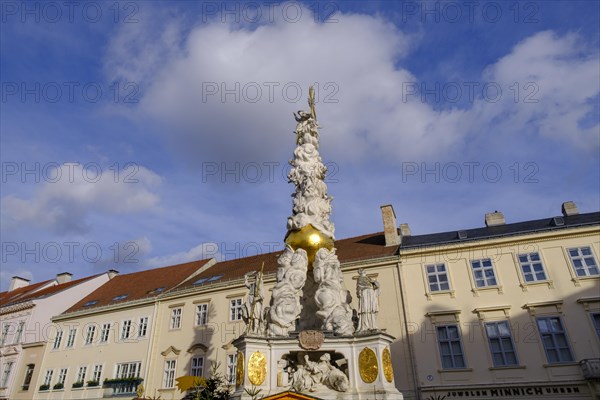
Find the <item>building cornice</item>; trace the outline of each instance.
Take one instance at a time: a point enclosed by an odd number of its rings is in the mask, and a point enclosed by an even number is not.
[[[113,311],[118,311],[133,308],[139,308],[147,305],[151,305],[153,306],[156,302],[156,296],[151,298],[147,298],[135,300],[126,303],[112,304],[104,306],[96,307],[91,309],[85,310],[80,310],[62,314],[52,317],[50,321],[57,322],[67,320],[77,317],[86,316],[105,313]]]
[[[0,308],[0,315],[3,315],[12,313],[28,309],[35,307],[35,303],[31,300],[25,302],[16,304],[10,305]]]

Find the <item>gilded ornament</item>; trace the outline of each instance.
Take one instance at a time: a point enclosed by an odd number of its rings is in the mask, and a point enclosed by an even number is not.
[[[372,383],[376,380],[378,373],[378,361],[377,357],[375,353],[371,348],[365,347],[359,354],[359,369],[360,375],[362,379],[365,383]]]
[[[383,351],[382,354],[382,358],[383,372],[386,379],[390,384],[393,380],[393,371],[391,358],[391,354],[389,348],[386,347]]]
[[[332,238],[324,234],[310,224],[309,224],[298,230],[290,231],[285,239],[285,243],[289,245],[294,250],[301,248],[307,252],[308,260],[308,268],[312,270],[312,268],[316,253],[319,249],[324,247],[331,251],[334,246],[334,242]]]
[[[259,351],[255,351],[250,357],[248,361],[248,377],[250,382],[254,385],[262,385],[266,377],[267,371],[267,363],[266,356]]]
[[[243,383],[244,379],[244,355],[242,352],[238,351],[237,355],[236,372],[236,385],[240,387]]]

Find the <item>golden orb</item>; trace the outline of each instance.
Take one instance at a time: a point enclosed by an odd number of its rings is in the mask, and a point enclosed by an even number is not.
[[[326,248],[331,251],[334,247],[334,240],[317,229],[312,225],[308,224],[299,230],[289,231],[285,239],[285,243],[295,250],[300,249],[304,249],[307,253],[309,263],[307,268],[312,269],[316,253],[321,248]]]

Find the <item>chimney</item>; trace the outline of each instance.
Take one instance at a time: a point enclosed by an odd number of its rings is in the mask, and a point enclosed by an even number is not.
[[[13,276],[11,282],[10,286],[8,290],[9,292],[19,288],[24,287],[29,285],[30,280],[16,276]]]
[[[400,237],[397,230],[396,219],[395,213],[392,205],[385,205],[381,207],[384,228],[385,242],[385,246],[394,246],[400,244]]]
[[[56,279],[59,285],[60,284],[70,282],[72,278],[72,274],[68,272],[63,272],[56,275]]]
[[[563,216],[570,216],[579,214],[578,208],[577,207],[575,203],[571,201],[567,201],[567,202],[562,203],[561,209]]]
[[[411,236],[411,231],[409,226],[407,223],[404,223],[400,224],[400,236],[403,237]]]
[[[486,227],[496,226],[505,224],[505,219],[503,213],[498,211],[494,211],[493,213],[486,213],[485,216],[485,221]]]
[[[107,272],[109,279],[111,279],[115,277],[115,276],[119,274],[119,271],[118,271],[114,269],[111,269],[107,271]]]

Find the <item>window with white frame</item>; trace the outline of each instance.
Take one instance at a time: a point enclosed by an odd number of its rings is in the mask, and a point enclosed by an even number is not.
[[[163,384],[163,388],[170,388],[174,387],[174,381],[176,364],[176,360],[165,360],[164,369]]]
[[[228,354],[227,356],[226,373],[226,379],[227,383],[232,385],[235,384],[236,380],[237,354]]]
[[[193,376],[202,377],[203,375],[204,357],[200,356],[196,356],[191,358],[191,376]]]
[[[115,378],[132,378],[139,377],[141,366],[141,362],[128,362],[126,363],[121,363],[117,364],[116,374]]]
[[[67,368],[61,368],[59,372],[57,383],[60,384],[64,385],[66,378],[68,370]]]
[[[243,306],[243,299],[241,298],[237,298],[235,299],[231,299],[230,302],[230,321],[235,321],[242,320]]]
[[[0,346],[5,344],[6,338],[7,338],[10,327],[10,323],[9,325],[8,323],[3,326],[2,333],[0,340]]]
[[[556,363],[571,362],[574,360],[562,322],[560,317],[557,316],[553,317],[540,317],[536,319],[538,328],[546,354],[548,362],[551,364]]]
[[[71,328],[69,331],[69,332],[66,345],[67,348],[75,346],[74,345],[77,329],[75,328]]]
[[[51,385],[53,374],[54,371],[52,370],[47,370],[44,379],[43,384],[49,386]]]
[[[54,339],[53,348],[54,349],[59,349],[61,344],[63,333],[63,331],[62,330],[58,330]]]
[[[88,345],[93,343],[96,329],[96,326],[94,325],[90,325],[87,327],[85,341],[85,345]]]
[[[129,338],[131,334],[131,329],[132,321],[130,320],[125,320],[123,323],[122,329],[121,332],[121,339],[124,340]]]
[[[474,278],[475,282],[477,288],[481,288],[493,286],[497,286],[497,281],[493,265],[491,259],[487,258],[486,259],[476,260],[472,260],[471,263]]]
[[[170,325],[170,329],[179,329],[181,326],[181,322],[182,308],[172,308],[171,311]]]
[[[208,322],[208,305],[207,303],[203,303],[201,304],[197,304],[196,309],[196,318],[195,325],[198,326],[202,326],[207,324]]]
[[[547,277],[539,252],[533,252],[531,253],[523,254],[519,254],[518,257],[521,270],[524,280],[528,283],[533,282],[546,281]]]
[[[15,344],[19,344],[21,342],[22,334],[24,329],[25,321],[20,321],[18,325],[17,329],[13,343]]]
[[[96,382],[100,382],[101,379],[103,366],[100,364],[98,364],[94,366],[94,368],[92,376],[92,380]]]
[[[600,275],[600,271],[597,263],[592,251],[591,247],[587,246],[586,247],[572,248],[568,249],[568,253],[572,263],[574,269],[577,276],[579,277],[596,276]]]
[[[445,291],[450,290],[450,286],[447,269],[445,263],[426,265],[427,280],[430,292]]]
[[[597,334],[599,339],[600,339],[600,313],[592,313],[591,316],[593,325]]]
[[[443,369],[452,369],[465,368],[466,366],[459,328],[458,325],[445,325],[436,327],[438,343],[439,347],[442,365]]]
[[[81,366],[78,370],[76,381],[77,382],[85,382],[86,375],[87,371],[87,366]]]
[[[14,363],[13,361],[9,361],[4,364],[3,374],[2,372],[2,378],[0,382],[0,387],[7,387],[10,376]]]
[[[485,328],[488,339],[493,365],[496,367],[510,366],[518,364],[511,330],[508,321],[499,321],[497,322],[489,322],[485,323]]]
[[[139,337],[144,337],[147,335],[148,321],[148,317],[141,317],[139,321],[138,336]]]
[[[101,330],[99,342],[101,343],[105,343],[108,342],[110,333],[111,323],[104,323]]]

